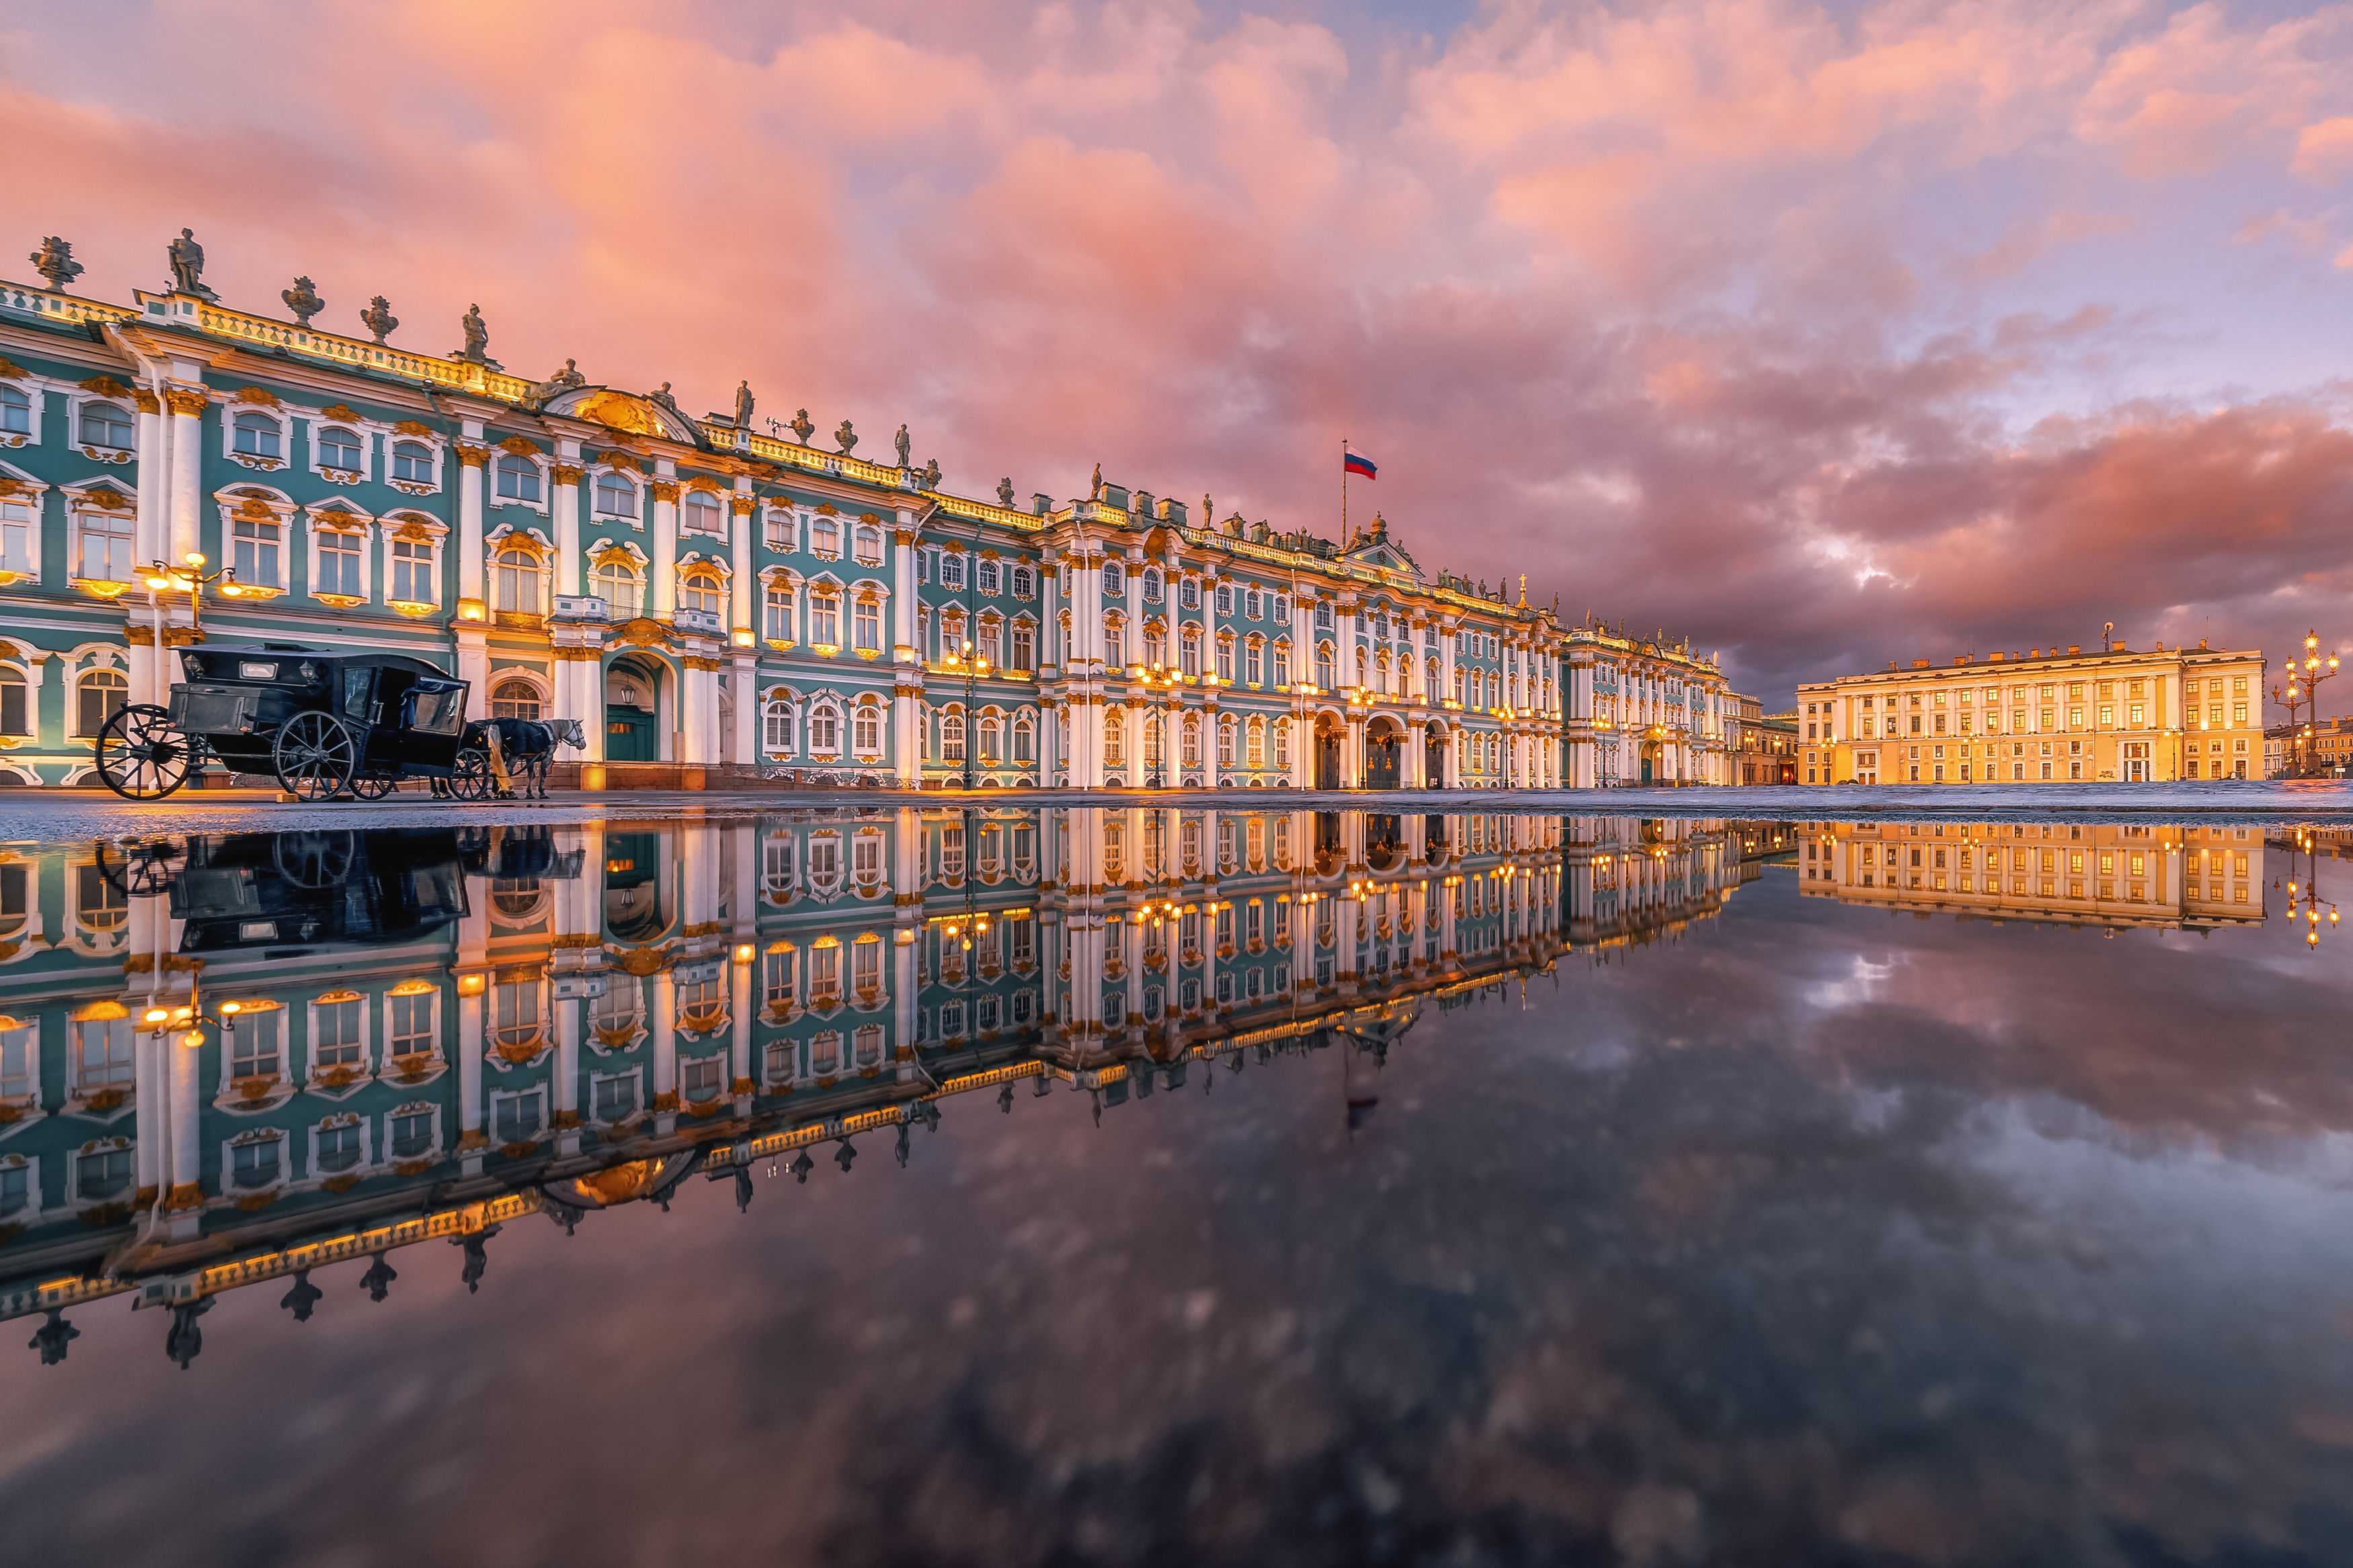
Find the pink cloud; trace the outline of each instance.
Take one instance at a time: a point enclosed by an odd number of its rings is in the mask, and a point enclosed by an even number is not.
[[[1529,572],[1532,594],[1697,635],[1763,689],[1926,641],[2048,640],[2110,618],[2153,626],[2211,613],[2244,642],[2324,614],[2349,499],[2339,393],[2269,386],[2211,407],[2130,400],[2133,376],[2168,387],[2164,342],[2231,325],[2130,291],[2158,259],[2153,248],[2084,293],[2038,283],[2168,222],[2166,182],[2255,151],[2281,189],[2245,179],[2231,211],[2267,211],[2208,246],[2284,237],[2313,247],[2304,285],[2340,289],[2353,249],[2326,268],[2320,219],[2291,219],[2289,177],[2336,170],[2340,82],[2353,78],[2340,12],[2255,25],[2211,5],[2157,17],[2130,4],[1867,4],[1848,15],[1769,0],[1677,0],[1638,11],[1531,4],[1493,8],[1445,38],[1409,39],[1285,11],[1215,23],[1183,3],[836,9],[595,5],[318,6],[292,29],[251,0],[221,0],[202,16],[163,5],[93,68],[69,17],[15,37],[0,89],[18,254],[49,232],[74,238],[100,295],[161,282],[163,237],[193,223],[232,302],[267,309],[298,269],[314,277],[338,325],[385,291],[411,346],[445,350],[468,303],[481,302],[500,357],[535,374],[574,355],[593,377],[719,405],[747,375],[767,413],[851,419],[874,440],[903,419],[958,490],[1071,493],[1096,460],[1124,482],[1296,527],[1334,528],[1328,454],[1345,433],[1383,461],[1375,502],[1425,563],[1492,579]],[[347,61],[364,55],[376,86],[353,91]]]
[[[2303,127],[2299,133],[2292,167],[2295,174],[2317,181],[2332,181],[2353,166],[2353,116],[2340,116]]]

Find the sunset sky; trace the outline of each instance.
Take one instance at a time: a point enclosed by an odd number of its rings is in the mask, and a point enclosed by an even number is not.
[[[571,355],[592,381],[642,390],[671,380],[691,412],[723,407],[748,376],[765,416],[854,421],[870,453],[903,420],[955,490],[1082,495],[1095,462],[1116,482],[1335,534],[1343,436],[1381,464],[1351,508],[1381,509],[1424,567],[1529,579],[1530,598],[1720,648],[1736,682],[1778,707],[1797,681],[1904,659],[2120,638],[2259,646],[2278,659],[2309,626],[2353,654],[2353,6],[2120,4],[1177,5],[336,4],[81,3],[0,8],[0,186],[16,279],[43,234],[72,239],[91,296],[163,285],[166,237],[193,226],[226,302],[271,314],[296,272],[312,278],[338,331],[379,291],[403,321],[396,344],[448,353],[477,300],[507,368],[540,377]]]

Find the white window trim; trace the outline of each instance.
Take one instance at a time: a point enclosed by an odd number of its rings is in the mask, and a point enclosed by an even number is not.
[[[637,468],[623,468],[601,462],[591,466],[583,479],[583,521],[586,526],[607,527],[625,521],[634,531],[645,531],[652,478]],[[633,487],[636,509],[633,515],[601,511],[596,503],[598,479],[607,477],[620,477]]]
[[[46,531],[46,504],[47,493],[53,487],[46,481],[37,479],[8,464],[0,463],[0,474],[18,482],[18,492],[0,499],[10,502],[27,506],[32,513],[26,531],[27,581],[37,584],[42,580],[44,570],[43,535]]]
[[[690,539],[719,542],[723,547],[732,539],[731,491],[710,485],[681,481],[677,507],[676,533],[681,542]],[[692,503],[691,498],[698,492],[712,496],[718,509],[720,526],[716,531],[688,528],[688,517]]]
[[[377,1142],[371,1118],[354,1113],[342,1113],[324,1118],[306,1127],[305,1184],[313,1186],[339,1177],[359,1177],[378,1167],[380,1163],[375,1154]],[[321,1133],[328,1130],[326,1123],[330,1121],[358,1129],[361,1145],[360,1157],[353,1164],[340,1171],[327,1173],[320,1163]]]
[[[232,396],[219,400],[218,435],[223,460],[257,473],[278,473],[293,468],[295,421],[291,411],[282,406],[240,402]],[[276,426],[281,455],[274,459],[238,453],[235,447],[237,420],[247,415],[259,416]]]
[[[112,464],[128,463],[140,456],[140,413],[135,396],[112,397],[88,391],[78,385],[69,385],[66,389],[69,401],[66,434],[68,445],[90,460]],[[89,446],[80,441],[81,413],[86,405],[100,402],[121,406],[126,405],[132,426],[132,445],[126,448],[106,448]]]
[[[218,1190],[225,1198],[238,1199],[285,1192],[292,1184],[292,1141],[282,1129],[269,1127],[249,1128],[218,1142]],[[278,1173],[274,1182],[267,1185],[248,1187],[234,1184],[234,1150],[243,1146],[256,1146],[271,1142],[279,1144]]]
[[[137,1171],[137,1145],[131,1137],[123,1135],[95,1137],[64,1152],[67,1167],[66,1204],[69,1209],[84,1208],[104,1204],[126,1201],[136,1191]],[[90,1153],[125,1152],[130,1157],[132,1174],[129,1184],[119,1194],[102,1196],[84,1195],[79,1186],[81,1157]],[[28,1201],[28,1211],[37,1201],[37,1192]]]
[[[486,514],[502,509],[534,512],[543,519],[552,518],[553,474],[554,458],[552,455],[535,448],[529,454],[509,452],[498,441],[490,443],[490,458],[484,468],[484,504]],[[517,456],[522,458],[538,470],[541,499],[537,502],[500,496],[497,486],[497,468],[500,462]]]
[[[395,1106],[385,1112],[382,1120],[383,1134],[379,1143],[387,1165],[418,1162],[431,1163],[438,1158],[444,1147],[441,1122],[441,1107],[438,1102],[412,1100]],[[394,1149],[393,1121],[395,1118],[420,1114],[428,1117],[428,1149],[424,1154],[400,1155]]]
[[[430,993],[405,993],[401,1000],[410,995],[430,994],[430,1042],[427,1053],[434,1061],[436,1074],[447,1066],[441,1034],[443,1022],[442,1001],[444,989],[437,984]],[[393,1010],[396,998],[388,987],[379,997],[380,1007],[379,1037],[383,1043],[383,1052],[387,1065],[393,1060],[394,1024]]]
[[[793,507],[770,504],[763,508],[761,547],[774,553],[782,554],[797,552],[800,536],[801,514]]]
[[[438,431],[425,434],[405,433],[387,426],[384,443],[383,457],[385,483],[404,494],[414,497],[439,496],[448,489],[446,477],[452,443]],[[393,478],[394,447],[406,442],[422,443],[430,448],[434,479],[429,486]]]
[[[368,419],[338,420],[327,417],[322,412],[304,409],[296,411],[303,425],[305,465],[310,474],[331,484],[348,488],[374,480],[375,474],[379,439],[389,435],[390,426]],[[348,429],[359,437],[362,447],[359,470],[327,469],[321,464],[318,431],[326,426]]]
[[[304,1002],[304,1026],[302,1086],[311,1092],[335,1098],[344,1098],[374,1080],[377,1041],[373,1037],[371,1012],[362,995],[360,1056],[353,1080],[339,1089],[319,1083],[322,1070],[317,1057],[321,1043],[320,1013],[322,1005],[341,1005],[344,1003],[323,1004],[316,998]]]
[[[499,1138],[500,1108],[504,1104],[534,1095],[541,1096],[541,1113],[538,1125],[525,1142],[535,1144],[544,1142],[552,1135],[554,1117],[553,1086],[546,1081],[534,1079],[507,1090],[493,1089],[486,1098],[483,1129],[486,1135],[494,1140]]]
[[[638,1065],[629,1065],[609,1072],[590,1071],[585,1117],[589,1126],[599,1128],[628,1125],[647,1115],[647,1085],[644,1068]],[[617,1121],[607,1121],[598,1117],[596,1109],[597,1102],[596,1088],[603,1083],[625,1080],[632,1081],[635,1092],[632,1097],[633,1108],[628,1116]]]
[[[433,607],[439,608],[444,601],[437,596],[443,592],[446,565],[444,559],[448,526],[420,512],[399,512],[378,518],[378,549],[384,561],[385,603],[392,603],[390,592],[393,577],[391,561],[392,546],[402,531],[412,525],[419,527],[427,534],[431,552],[429,574],[437,594]]]
[[[317,599],[323,576],[319,542],[322,532],[356,533],[360,542],[361,572],[360,598],[365,603],[376,603],[376,517],[338,498],[331,502],[325,501],[303,506],[301,518],[306,558],[307,595]],[[322,519],[349,526],[323,527]]]
[[[28,429],[26,433],[0,432],[0,449],[16,449],[27,447],[38,447],[44,443],[47,394],[56,392],[70,397],[74,390],[71,384],[55,381],[28,372],[8,380],[5,384],[24,396],[27,402]],[[135,431],[136,408],[134,400],[134,427]]]

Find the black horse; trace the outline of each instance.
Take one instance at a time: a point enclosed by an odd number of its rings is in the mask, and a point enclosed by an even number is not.
[[[578,719],[534,721],[503,717],[468,722],[461,739],[459,751],[479,750],[491,753],[493,776],[503,775],[496,798],[546,798],[546,776],[558,744],[580,751],[586,746],[585,731]],[[444,793],[440,780],[436,780],[435,794]]]

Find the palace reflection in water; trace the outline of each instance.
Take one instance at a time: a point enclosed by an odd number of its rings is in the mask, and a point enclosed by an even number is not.
[[[185,1362],[202,1343],[194,1321],[223,1289],[292,1276],[289,1304],[306,1314],[307,1269],[439,1237],[465,1241],[471,1275],[496,1225],[535,1209],[564,1217],[667,1191],[692,1170],[748,1184],[751,1162],[784,1158],[804,1177],[821,1144],[846,1171],[869,1134],[905,1159],[909,1129],[959,1096],[1068,1085],[1109,1106],[1184,1082],[1189,1064],[1227,1052],[1349,1046],[1379,1053],[1427,1006],[1548,969],[1566,952],[1653,940],[1708,916],[1791,837],[1788,826],[1547,817],[1087,809],[1026,811],[883,809],[572,826],[469,826],[202,836],[16,852],[0,868],[0,1314],[47,1314],[37,1347],[61,1357],[72,1334],[66,1310],[118,1293],[175,1315],[167,1348]]]

